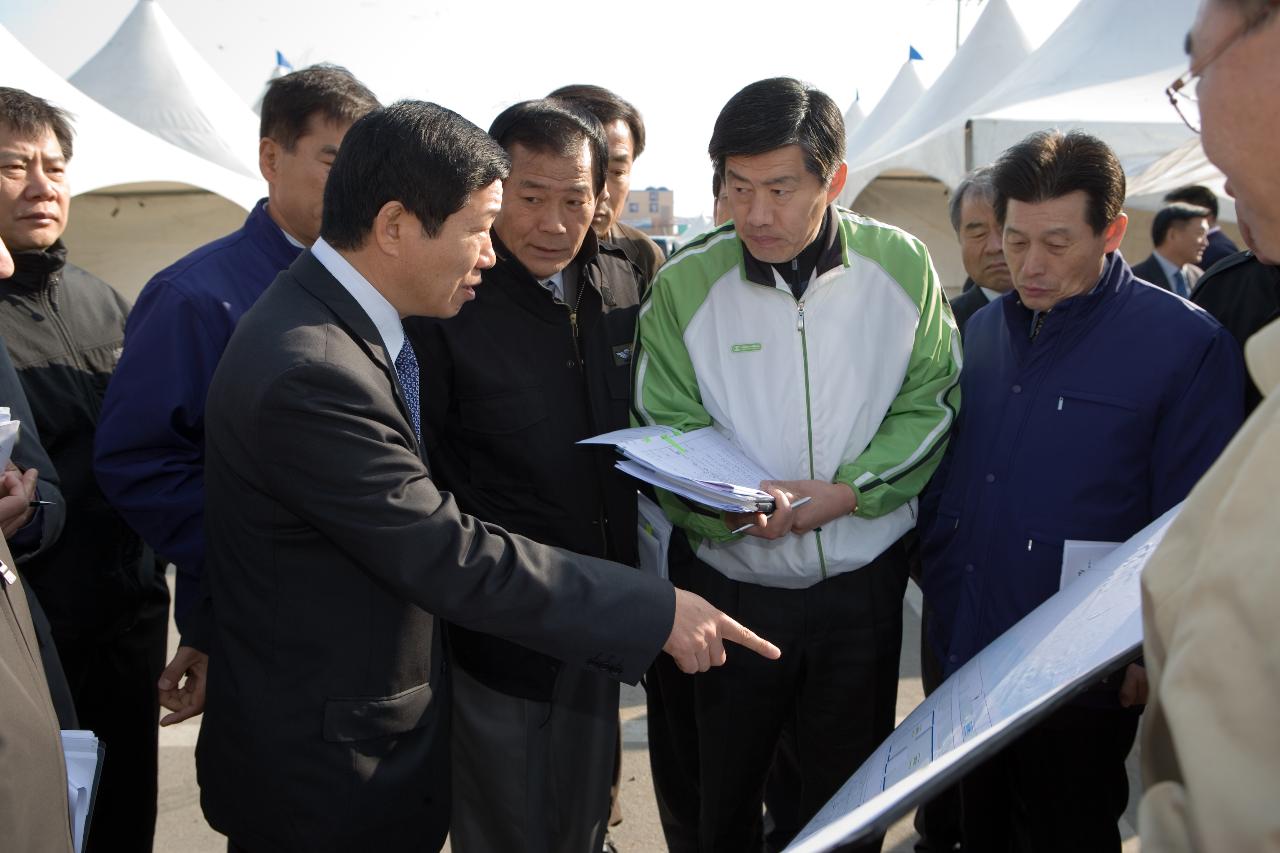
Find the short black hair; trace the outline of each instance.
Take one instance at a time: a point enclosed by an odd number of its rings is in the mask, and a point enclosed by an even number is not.
[[[428,236],[436,237],[445,220],[467,204],[472,194],[509,175],[509,157],[484,131],[454,112],[436,104],[406,100],[373,111],[358,119],[347,133],[331,168],[324,192],[321,237],[336,249],[356,249],[364,243],[380,210],[390,201],[400,201],[407,211],[419,219]]]
[[[573,84],[561,87],[550,93],[547,97],[571,103],[593,114],[602,125],[608,125],[620,120],[626,123],[631,133],[634,148],[633,159],[638,159],[645,147],[645,125],[641,115],[634,105],[609,90],[599,86],[590,84]]]
[[[1009,199],[1037,204],[1061,197],[1081,190],[1086,196],[1086,220],[1095,234],[1100,234],[1121,214],[1126,192],[1124,172],[1113,150],[1099,138],[1077,130],[1065,134],[1057,130],[1046,130],[1033,133],[1004,152],[993,166],[993,182],[996,189],[995,210],[997,221],[1004,225]]]
[[[962,225],[962,207],[966,196],[971,193],[980,195],[990,204],[994,205],[995,189],[992,179],[992,166],[981,166],[970,172],[961,182],[952,195],[949,204],[949,217],[954,231],[959,235]]]
[[[723,172],[716,168],[713,172],[712,185],[713,195],[713,199],[718,200],[723,186]]]
[[[603,191],[606,179],[608,155],[607,140],[599,120],[591,113],[570,103],[551,99],[539,99],[517,103],[500,113],[491,124],[489,134],[508,153],[515,143],[537,153],[552,153],[559,156],[575,156],[586,142],[592,158],[593,191],[597,196]]]
[[[796,79],[779,77],[755,82],[742,89],[727,102],[717,118],[708,150],[715,167],[721,171],[728,156],[755,156],[793,144],[803,148],[806,168],[827,185],[845,157],[845,127],[842,114],[832,99],[823,92]]]
[[[61,149],[64,160],[70,161],[73,153],[73,131],[70,114],[39,97],[17,88],[0,87],[0,124],[6,125],[19,136],[36,137],[48,130],[52,131]]]
[[[260,138],[270,138],[290,152],[307,130],[308,123],[313,115],[320,114],[326,121],[339,125],[350,124],[380,106],[376,96],[346,69],[333,64],[321,63],[288,74],[271,81],[262,99],[260,121]]]
[[[1216,194],[1207,187],[1200,185],[1187,185],[1174,190],[1166,194],[1162,200],[1166,203],[1180,202],[1193,205],[1207,209],[1210,215],[1216,220],[1219,212],[1219,202]]]
[[[1180,202],[1176,202],[1159,210],[1153,219],[1152,228],[1152,242],[1157,248],[1163,244],[1171,227],[1176,223],[1186,222],[1199,218],[1207,218],[1211,212],[1205,207],[1188,204]]]

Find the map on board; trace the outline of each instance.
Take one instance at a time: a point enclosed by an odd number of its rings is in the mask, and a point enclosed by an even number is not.
[[[1139,581],[1143,567],[1180,509],[1180,503],[1120,546],[990,644],[942,684],[910,714],[797,836],[784,853],[817,853],[887,828],[895,821],[1094,682],[1135,655],[1142,639]]]

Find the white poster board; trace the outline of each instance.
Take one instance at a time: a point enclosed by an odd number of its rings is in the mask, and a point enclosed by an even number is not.
[[[896,820],[1125,661],[1134,657],[1141,643],[1140,572],[1181,507],[1180,503],[1112,552],[982,650],[919,705],[825,805],[785,851],[789,853],[816,853],[888,828]]]

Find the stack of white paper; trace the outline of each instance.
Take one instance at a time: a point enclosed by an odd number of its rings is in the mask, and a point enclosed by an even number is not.
[[[774,498],[757,487],[759,483],[773,478],[712,426],[686,433],[667,427],[652,426],[619,430],[584,440],[580,444],[612,444],[625,456],[616,466],[627,474],[712,509],[730,512],[773,512]]]
[[[20,425],[19,421],[11,420],[9,407],[0,407],[0,471],[3,471],[9,462],[18,437]]]
[[[102,763],[103,749],[98,739],[91,730],[63,730],[61,734],[67,769],[68,795],[74,846],[76,851],[83,851]]]

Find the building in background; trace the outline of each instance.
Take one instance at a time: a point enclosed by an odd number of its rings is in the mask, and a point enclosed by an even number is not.
[[[628,224],[641,230],[650,236],[675,235],[677,231],[674,210],[674,192],[666,187],[650,187],[643,190],[632,189],[628,194],[627,204],[621,214],[621,219]]]

